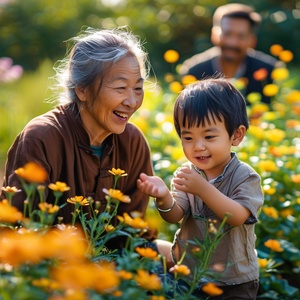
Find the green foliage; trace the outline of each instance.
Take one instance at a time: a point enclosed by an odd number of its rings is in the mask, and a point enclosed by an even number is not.
[[[116,1],[80,0],[75,1],[71,0],[62,1],[58,0],[14,0],[0,5],[0,57],[7,56],[12,57],[16,63],[20,64],[26,69],[36,69],[44,59],[58,60],[64,56],[66,49],[64,42],[78,33],[84,25],[99,28],[129,25],[133,32],[141,37],[150,56],[154,71],[159,78],[165,73],[166,64],[162,58],[165,51],[169,49],[174,49],[181,53],[180,62],[194,54],[202,51],[211,46],[210,35],[212,14],[217,7],[229,2],[225,0],[204,0],[200,1],[186,0],[167,1],[163,0],[120,0]],[[263,0],[257,0],[250,3],[263,15],[263,22],[259,35],[257,48],[267,53],[271,44],[280,43],[285,48],[295,53],[295,62],[299,63],[300,59],[298,52],[300,37],[299,8],[294,0],[273,1]],[[248,1],[239,1],[248,5]]]

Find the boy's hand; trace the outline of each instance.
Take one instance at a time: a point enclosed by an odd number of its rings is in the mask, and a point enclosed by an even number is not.
[[[162,179],[156,176],[149,176],[141,172],[140,177],[137,181],[137,185],[140,190],[145,193],[152,197],[157,198],[162,198],[168,195],[169,191],[168,188]]]
[[[176,177],[174,177],[173,182],[176,189],[189,193],[197,195],[199,195],[199,189],[201,192],[203,184],[204,184],[208,181],[206,179],[194,170],[187,167],[181,167],[180,170],[176,172]]]

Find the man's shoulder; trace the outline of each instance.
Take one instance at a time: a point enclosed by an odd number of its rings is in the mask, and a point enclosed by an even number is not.
[[[248,49],[247,56],[247,58],[250,64],[258,64],[263,66],[276,67],[284,66],[284,64],[275,58],[270,55],[258,50],[252,49]]]
[[[181,75],[190,74],[194,71],[192,70],[199,69],[200,66],[200,68],[205,70],[208,66],[211,66],[211,62],[214,58],[219,56],[220,54],[220,49],[217,47],[213,47],[208,49],[203,52],[196,54],[190,58],[184,61],[180,69],[180,73]]]

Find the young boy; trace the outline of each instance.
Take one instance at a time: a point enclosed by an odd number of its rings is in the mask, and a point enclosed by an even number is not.
[[[156,176],[148,176],[142,173],[137,183],[140,190],[155,198],[156,207],[164,220],[170,223],[177,223],[181,220],[181,225],[174,238],[173,244],[170,248],[171,243],[157,241],[158,249],[168,260],[171,256],[175,264],[179,261],[185,249],[186,244],[195,239],[203,240],[207,229],[207,219],[216,220],[220,223],[229,212],[231,216],[225,225],[225,230],[229,232],[224,236],[212,256],[210,263],[210,269],[215,271],[216,276],[208,279],[212,281],[218,278],[216,283],[223,291],[222,295],[213,299],[255,299],[257,293],[259,276],[257,258],[255,250],[255,238],[254,225],[257,221],[258,210],[263,205],[263,196],[259,175],[248,165],[240,161],[231,149],[232,146],[238,146],[242,141],[248,128],[248,121],[245,101],[241,93],[237,90],[224,78],[207,78],[185,88],[177,98],[174,109],[174,120],[176,130],[180,138],[185,155],[188,161],[175,172],[170,191],[162,179]],[[187,253],[182,263],[186,265],[193,271],[197,264],[197,260],[192,254],[193,244],[187,248]],[[199,289],[198,295],[202,296]]]

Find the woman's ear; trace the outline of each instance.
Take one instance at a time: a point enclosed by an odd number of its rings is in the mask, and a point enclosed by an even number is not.
[[[87,101],[86,90],[86,88],[80,87],[76,87],[75,90],[75,92],[79,100],[84,102]]]
[[[232,146],[237,146],[243,141],[246,131],[246,127],[244,125],[240,125],[235,131],[232,137]]]

